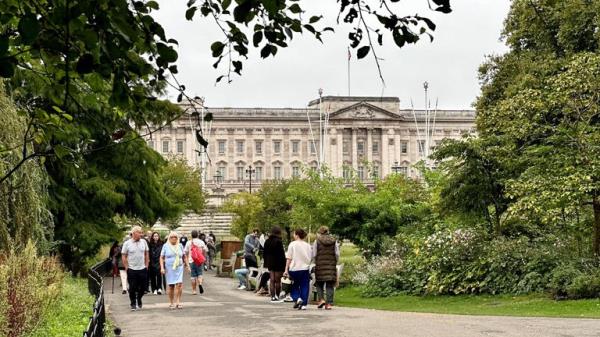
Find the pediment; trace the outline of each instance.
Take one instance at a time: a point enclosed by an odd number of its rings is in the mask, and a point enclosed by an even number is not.
[[[366,102],[361,102],[356,104],[343,108],[330,114],[330,119],[342,119],[375,120],[394,120],[401,119],[401,116],[397,114]]]

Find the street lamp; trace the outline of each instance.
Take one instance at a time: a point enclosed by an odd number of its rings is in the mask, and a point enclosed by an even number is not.
[[[391,168],[392,172],[395,173],[399,173],[401,168],[399,165],[398,161],[395,161],[393,166]]]
[[[251,195],[252,191],[252,176],[255,172],[255,168],[254,170],[250,164],[247,169],[245,171],[249,178],[249,192]]]

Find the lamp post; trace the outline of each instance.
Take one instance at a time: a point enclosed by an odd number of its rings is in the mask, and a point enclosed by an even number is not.
[[[398,161],[396,161],[395,160],[394,165],[392,165],[391,169],[393,173],[399,173],[401,168],[399,165]]]
[[[215,187],[215,192],[217,193],[219,202],[218,201],[218,206],[221,206],[221,200],[222,202],[221,195],[221,188],[223,180],[223,176],[222,176],[220,171],[216,171],[218,172],[214,175]]]
[[[252,191],[252,176],[255,172],[255,168],[254,170],[250,164],[247,169],[245,171],[249,178],[249,192],[251,195]]]

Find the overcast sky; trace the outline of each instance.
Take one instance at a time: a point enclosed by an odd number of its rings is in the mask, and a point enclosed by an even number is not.
[[[154,15],[165,29],[168,36],[179,40],[178,79],[184,84],[191,95],[205,97],[207,107],[305,107],[309,101],[318,97],[318,89],[323,88],[323,95],[348,95],[347,64],[348,26],[334,24],[340,5],[334,0],[305,0],[301,2],[310,15],[321,14],[325,16],[324,24],[332,26],[337,32],[325,34],[323,45],[308,34],[293,39],[289,48],[279,50],[275,58],[261,59],[256,51],[251,52],[249,60],[245,61],[241,78],[235,74],[233,83],[229,84],[223,81],[215,86],[215,79],[226,70],[223,66],[218,71],[211,67],[214,61],[210,53],[210,44],[223,36],[214,23],[197,13],[193,22],[185,21],[186,0],[161,0],[161,9]],[[393,96],[401,98],[401,108],[410,108],[411,98],[416,108],[424,108],[423,81],[429,81],[429,97],[432,105],[438,100],[440,108],[459,109],[469,109],[479,92],[477,70],[487,54],[500,54],[506,51],[504,44],[499,40],[503,22],[510,5],[510,0],[451,0],[453,12],[447,15],[431,11],[427,8],[427,0],[402,0],[397,6],[400,14],[405,15],[418,13],[433,20],[437,26],[432,43],[426,36],[420,42],[399,49],[390,40],[377,50],[378,56],[384,59],[381,63],[385,84],[384,88],[378,75],[374,60],[371,55],[361,60],[356,60],[354,49],[351,62],[351,95],[362,96]],[[170,95],[173,101],[176,95]]]

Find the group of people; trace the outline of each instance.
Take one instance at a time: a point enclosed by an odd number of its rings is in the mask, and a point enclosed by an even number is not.
[[[197,295],[196,288],[200,294],[204,293],[203,282],[203,270],[212,268],[213,259],[216,253],[216,237],[210,232],[208,236],[195,230],[191,232],[192,239],[188,241],[186,236],[180,236],[175,232],[170,232],[163,243],[158,232],[150,232],[144,236],[141,227],[135,225],[121,247],[116,241],[111,248],[110,254],[113,264],[113,274],[120,273],[123,294],[129,294],[131,311],[142,309],[142,298],[145,294],[150,292],[156,295],[162,294],[162,290],[166,289],[171,309],[182,309],[181,300],[183,281],[183,272],[184,268],[190,272],[193,294]],[[193,259],[192,255],[201,257],[202,264]]]
[[[329,229],[325,225],[319,228],[316,239],[312,245],[306,242],[307,233],[302,229],[296,229],[293,234],[293,239],[285,251],[282,238],[282,231],[280,227],[276,226],[271,229],[267,239],[259,238],[260,232],[256,229],[244,238],[244,257],[245,267],[234,270],[239,282],[238,289],[246,289],[249,285],[245,284],[250,267],[258,268],[256,254],[260,252],[263,258],[263,265],[268,271],[267,277],[260,277],[257,287],[259,292],[266,284],[268,278],[270,302],[284,302],[287,298],[294,303],[294,308],[300,310],[306,310],[310,291],[311,272],[314,272],[315,284],[317,290],[318,302],[317,307],[329,310],[333,307],[334,290],[337,283],[337,266],[339,259],[339,245],[336,239],[329,233]],[[282,280],[287,284],[291,283],[291,288],[289,292],[283,291]]]

